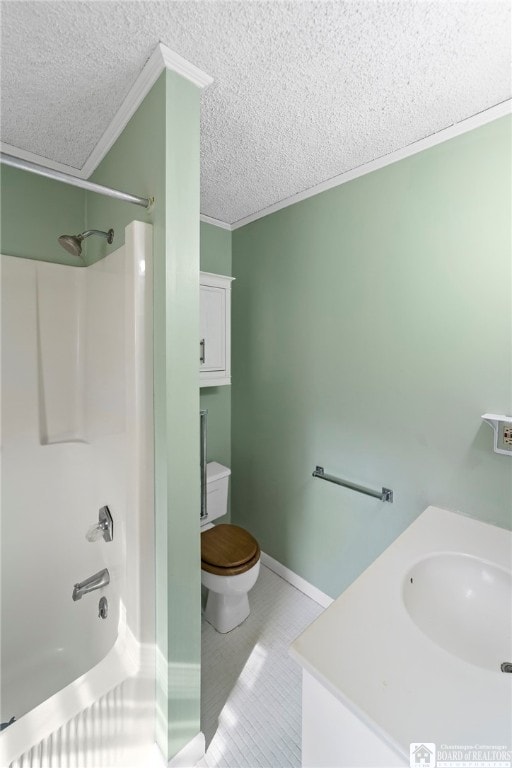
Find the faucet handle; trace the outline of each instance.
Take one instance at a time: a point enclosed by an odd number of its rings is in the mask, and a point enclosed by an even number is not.
[[[96,523],[89,527],[86,534],[86,539],[90,542],[94,542],[102,538],[104,534],[102,525],[100,523]]]
[[[113,519],[108,506],[104,506],[99,511],[99,522],[89,527],[86,534],[86,539],[91,542],[98,541],[101,537],[107,542],[113,541]]]

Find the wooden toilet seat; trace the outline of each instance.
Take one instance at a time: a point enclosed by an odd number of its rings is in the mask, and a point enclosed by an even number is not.
[[[260,558],[260,548],[255,538],[246,530],[238,526],[230,524],[219,524],[208,530],[201,533],[201,568],[213,574],[229,576],[244,573],[254,566]]]

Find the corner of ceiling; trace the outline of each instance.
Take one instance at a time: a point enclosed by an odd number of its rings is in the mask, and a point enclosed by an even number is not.
[[[81,169],[58,162],[17,147],[0,140],[0,151],[5,154],[36,165],[76,177],[83,178]]]
[[[203,88],[213,83],[213,77],[204,72],[197,67],[162,43],[158,43],[153,55],[159,54],[162,63],[160,72],[164,67],[177,73],[190,81],[199,88]]]
[[[512,99],[508,99],[502,102],[414,142],[375,159],[362,164],[293,195],[233,222],[230,226],[231,232],[273,213],[348,182],[430,148],[501,118],[512,114]]]
[[[168,69],[175,72],[190,81],[199,88],[203,88],[212,83],[214,79],[160,42],[155,48],[106,130],[89,156],[81,170],[84,178],[88,178],[93,172],[124,129],[131,118],[164,69]]]
[[[220,220],[209,216],[204,214],[200,214],[200,221],[225,230],[229,231],[233,231],[233,226],[229,223]]]
[[[187,79],[199,88],[203,88],[213,83],[213,78],[163,44],[159,42],[149,58],[105,131],[81,168],[72,167],[5,143],[0,141],[1,151],[5,153],[29,162],[82,179],[88,179],[100,163],[126,126],[164,69],[169,69]]]

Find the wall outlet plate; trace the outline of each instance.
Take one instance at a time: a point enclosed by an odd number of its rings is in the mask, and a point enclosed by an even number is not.
[[[487,413],[481,416],[493,429],[494,435],[494,451],[499,454],[512,455],[512,416]]]

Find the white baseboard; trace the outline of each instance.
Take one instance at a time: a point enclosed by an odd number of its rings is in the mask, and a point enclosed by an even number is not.
[[[267,567],[279,576],[323,607],[326,608],[333,602],[333,599],[292,571],[264,552],[261,552],[261,563]]]
[[[203,733],[199,732],[196,736],[175,755],[168,763],[168,768],[193,768],[205,756],[205,738]]]

